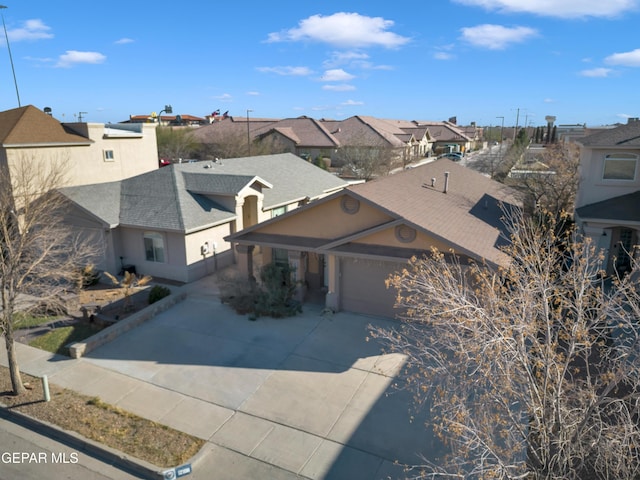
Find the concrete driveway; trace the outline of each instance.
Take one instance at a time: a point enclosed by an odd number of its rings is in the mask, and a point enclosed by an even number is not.
[[[84,390],[124,409],[207,440],[206,454],[194,469],[193,478],[276,478],[349,479],[404,478],[404,470],[394,462],[411,465],[423,463],[421,456],[433,459],[438,445],[424,425],[425,415],[414,410],[411,395],[392,386],[394,377],[404,365],[403,356],[382,354],[380,344],[367,340],[369,325],[394,327],[395,321],[344,313],[323,316],[319,306],[306,306],[303,315],[284,319],[261,318],[253,322],[222,304],[213,290],[200,283],[192,286],[187,299],[143,325],[92,352],[74,367],[73,373],[87,379]],[[78,385],[77,379],[55,375],[53,381]]]

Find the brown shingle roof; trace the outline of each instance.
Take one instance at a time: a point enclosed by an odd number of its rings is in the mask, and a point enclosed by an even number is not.
[[[351,186],[349,190],[361,198],[380,207],[398,218],[402,218],[419,228],[451,244],[457,253],[469,255],[475,258],[483,258],[495,264],[503,264],[507,259],[506,255],[500,251],[499,247],[504,241],[500,233],[505,230],[501,220],[503,214],[500,204],[519,205],[520,203],[514,191],[474,171],[443,158],[410,170],[362,184]],[[445,172],[449,172],[447,193],[443,192],[445,184]],[[435,178],[435,187],[431,186],[431,178]]]
[[[272,124],[260,127],[253,131],[254,136],[266,135],[274,130],[292,139],[299,146],[322,148],[335,148],[339,146],[339,143],[335,136],[331,134],[327,128],[316,120],[308,117],[300,117],[296,118],[290,118],[281,120]]]
[[[70,132],[57,120],[33,106],[27,106],[0,112],[0,142],[3,146],[20,145],[35,145],[86,144],[94,143],[90,139]]]

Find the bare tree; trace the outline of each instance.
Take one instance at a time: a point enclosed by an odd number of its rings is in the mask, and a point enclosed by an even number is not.
[[[391,349],[408,355],[407,385],[415,390],[417,400],[431,402],[431,426],[452,452],[445,461],[425,464],[412,471],[425,478],[568,479],[631,479],[640,476],[640,430],[639,426],[640,358],[639,326],[640,304],[637,261],[631,274],[609,284],[602,277],[603,255],[588,242],[579,242],[575,237],[557,238],[555,225],[516,216],[509,221],[512,239],[506,250],[514,261],[502,268],[493,269],[478,263],[466,263],[452,255],[434,251],[431,256],[413,260],[409,268],[389,279],[389,284],[398,290],[398,305],[404,309],[401,327],[396,331],[377,330],[374,334],[385,339]]]
[[[404,165],[397,150],[386,146],[365,146],[349,145],[341,147],[338,151],[337,156],[338,164],[341,165],[350,173],[361,179],[368,180],[378,176],[388,175],[394,167]]]
[[[83,267],[92,261],[100,250],[86,238],[76,234],[63,222],[65,201],[54,189],[64,184],[64,165],[59,162],[38,162],[33,159],[23,158],[10,167],[6,164],[0,166],[0,327],[4,336],[13,391],[16,396],[24,392],[14,342],[13,317],[17,311],[45,307],[49,309],[59,307],[63,295],[77,288]]]
[[[579,149],[574,143],[569,144],[555,144],[547,146],[543,155],[542,160],[548,169],[537,174],[528,175],[518,179],[514,185],[522,191],[528,199],[528,203],[536,208],[552,213],[558,218],[565,212],[573,212],[579,180]]]

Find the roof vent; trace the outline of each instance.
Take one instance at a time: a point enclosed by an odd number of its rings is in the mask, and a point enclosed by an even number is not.
[[[436,178],[431,178],[431,187],[434,188],[436,184]]]
[[[444,172],[445,179],[444,188],[443,192],[446,193],[448,192],[449,182],[449,177],[450,173],[448,172]]]

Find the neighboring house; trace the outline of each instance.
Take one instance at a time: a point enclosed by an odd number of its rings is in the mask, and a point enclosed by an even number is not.
[[[338,141],[341,148],[375,148],[388,149],[395,152],[393,156],[405,164],[427,155],[429,151],[429,141],[426,129],[421,129],[409,122],[380,119],[368,116],[353,116],[341,121],[329,120],[320,120]],[[335,154],[340,157],[339,149]]]
[[[261,127],[253,130],[254,140],[261,143],[266,143],[277,150],[290,152],[307,159],[314,160],[318,157],[332,158],[340,144],[336,137],[331,134],[322,123],[305,116],[285,119]]]
[[[135,125],[84,123],[62,123],[32,105],[0,112],[0,167],[12,166],[21,161],[32,161],[42,166],[57,162],[63,165],[66,170],[66,186],[101,183],[119,180],[153,170],[158,168],[157,145],[154,125]]]
[[[151,114],[149,115],[130,115],[129,120],[121,123],[155,123],[160,125],[179,126],[198,126],[207,124],[208,120],[203,117],[199,117],[187,114],[177,115],[157,115]]]
[[[347,184],[338,178],[294,155],[283,154],[169,165],[148,173],[120,181],[95,185],[66,188],[59,190],[70,202],[67,220],[87,236],[100,238],[105,250],[103,259],[97,267],[115,274],[124,269],[181,282],[193,281],[232,263],[235,255],[225,237],[237,231],[288,211],[344,188]]]
[[[576,221],[585,235],[593,240],[596,245],[604,249],[606,256],[606,273],[610,275],[616,272],[623,273],[630,268],[630,256],[639,242],[640,222],[640,119],[630,118],[627,124],[581,138],[576,142],[581,146],[580,163],[580,180],[576,202]]]
[[[443,122],[416,121],[415,124],[425,127],[429,130],[430,136],[433,143],[433,149],[434,153],[439,154],[453,152],[466,152],[476,147],[474,139],[467,136],[457,125],[447,121]]]
[[[453,251],[464,260],[486,261],[490,266],[503,265],[510,260],[499,248],[504,240],[501,204],[520,205],[513,190],[478,173],[445,158],[415,168],[350,187],[287,214],[229,235],[226,239],[243,247],[237,263],[253,276],[251,255],[255,247],[259,247],[264,262],[288,262],[294,267],[296,278],[303,284],[298,296],[316,297],[319,292],[328,308],[385,316],[394,316],[395,292],[386,288],[385,281],[389,275],[406,267],[410,257],[427,253],[434,247],[445,253]]]

